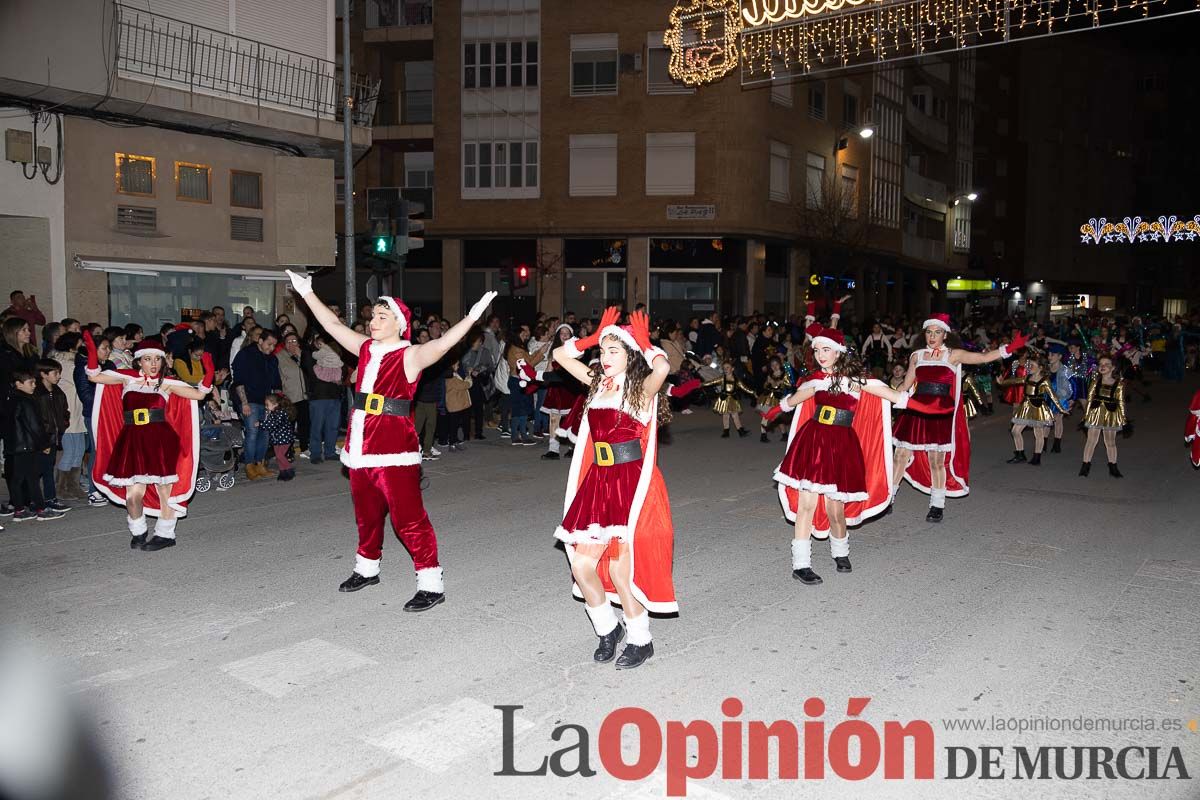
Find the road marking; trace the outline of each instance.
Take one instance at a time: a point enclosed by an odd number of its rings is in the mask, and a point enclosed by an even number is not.
[[[364,739],[368,743],[431,772],[446,773],[455,761],[471,753],[486,749],[498,753],[502,737],[502,716],[494,707],[465,696],[451,704],[431,706],[391,724]],[[535,723],[517,714],[513,720],[514,737],[534,728]]]
[[[76,693],[154,674],[174,667],[179,662],[172,660],[160,660],[151,660],[135,666],[116,669],[70,683],[64,687],[64,691],[69,694]]]
[[[374,660],[353,650],[336,645],[320,639],[310,639],[296,644],[266,652],[221,666],[221,671],[273,697],[281,698],[296,690],[315,685],[334,677],[362,667],[377,664]]]

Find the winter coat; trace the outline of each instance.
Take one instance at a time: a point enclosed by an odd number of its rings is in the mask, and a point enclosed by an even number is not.
[[[19,390],[15,390],[9,404],[9,411],[4,437],[4,450],[6,454],[39,453],[51,447],[52,443],[44,428],[35,397]]]
[[[51,358],[60,363],[62,372],[59,387],[67,397],[69,412],[69,424],[65,433],[86,433],[83,404],[75,379],[76,354],[72,352],[54,351]]]

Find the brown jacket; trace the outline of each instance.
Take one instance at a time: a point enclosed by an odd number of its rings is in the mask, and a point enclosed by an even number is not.
[[[473,381],[469,378],[462,378],[456,375],[452,375],[445,380],[445,401],[446,409],[450,414],[465,410],[471,407],[470,389]]]
[[[524,359],[530,366],[535,367],[543,361],[548,355],[552,348],[546,348],[541,351],[536,356],[532,355],[523,347],[519,344],[513,342],[508,349],[507,360],[510,376],[518,377],[517,360]]]

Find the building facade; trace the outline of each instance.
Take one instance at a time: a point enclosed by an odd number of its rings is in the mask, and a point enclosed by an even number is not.
[[[485,289],[501,289],[500,312],[565,311],[593,315],[609,303],[647,303],[654,315],[674,318],[759,310],[780,316],[799,310],[811,286],[855,293],[859,314],[937,305],[947,277],[964,271],[970,236],[969,208],[954,201],[972,190],[973,56],[752,87],[742,87],[735,76],[694,90],[671,79],[663,35],[673,3],[600,1],[584,5],[523,0],[380,0],[354,18],[356,62],[382,82],[374,145],[356,171],[357,231],[371,230],[371,196],[397,193],[426,204],[426,249],[415,252],[401,275],[375,280],[375,287],[400,284],[411,304],[453,317]],[[530,285],[514,290],[501,282],[507,268],[527,265]],[[876,135],[867,140],[858,134],[868,123]]]

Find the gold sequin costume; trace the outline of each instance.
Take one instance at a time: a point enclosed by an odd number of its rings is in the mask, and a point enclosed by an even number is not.
[[[1127,424],[1123,385],[1123,380],[1117,380],[1111,384],[1105,384],[1098,373],[1091,379],[1088,389],[1084,422],[1086,428],[1104,430],[1121,430]]]
[[[968,420],[972,419],[979,414],[985,404],[982,395],[976,382],[973,375],[966,375],[962,382],[962,393],[965,413]]]
[[[734,377],[727,377],[723,376],[702,384],[706,387],[717,386],[717,396],[712,406],[712,410],[718,414],[728,414],[739,413],[743,410],[739,397],[739,391],[751,396],[755,394],[753,390],[745,385],[742,381]]]
[[[1049,379],[1044,376],[1037,379],[1027,376],[1022,379],[1002,379],[1001,384],[1008,385],[1023,383],[1023,399],[1014,409],[1012,423],[1034,427],[1053,426],[1055,412],[1065,413],[1065,409],[1055,396]]]
[[[765,411],[779,405],[781,400],[792,393],[791,383],[787,375],[782,374],[778,377],[768,376],[763,383],[763,391],[757,395],[757,403],[760,410]]]

